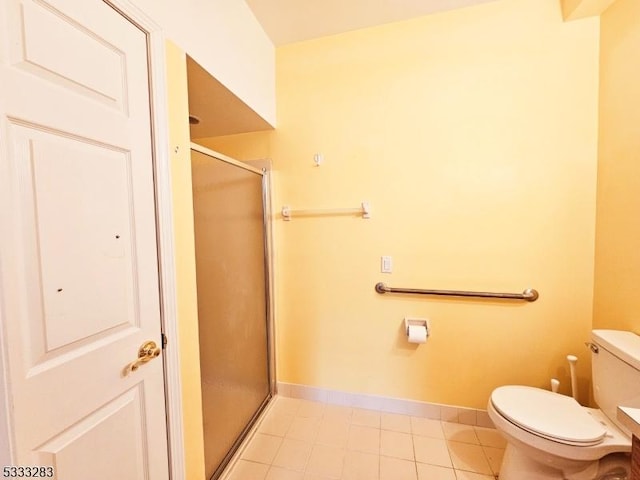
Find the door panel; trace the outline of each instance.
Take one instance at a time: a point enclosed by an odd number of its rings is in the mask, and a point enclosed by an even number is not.
[[[24,465],[55,465],[60,480],[168,479],[168,463],[162,358],[151,361],[128,375],[124,369],[138,357],[138,348],[148,339],[162,345],[159,294],[146,35],[101,0],[3,0],[0,9],[0,99],[0,279],[0,312],[7,353],[14,463]]]
[[[62,11],[51,8],[46,4],[28,2],[23,4],[21,14],[16,12],[15,40],[12,51],[13,62],[18,67],[32,72],[40,77],[67,87],[91,97],[121,108],[124,106],[126,81],[123,58],[126,54],[115,45],[98,36],[95,32],[65,15]],[[65,53],[63,55],[51,55],[52,51]],[[48,32],[44,36],[41,32]],[[96,75],[97,70],[102,73]]]
[[[79,341],[96,340],[96,336],[104,336],[117,327],[139,326],[139,310],[133,301],[137,296],[133,266],[132,221],[134,214],[130,205],[132,178],[128,153],[97,145],[88,144],[80,139],[61,136],[60,132],[44,132],[21,126],[11,127],[9,140],[15,147],[16,157],[21,159],[15,166],[26,181],[23,202],[33,214],[27,226],[33,227],[32,238],[38,239],[32,254],[39,259],[39,290],[42,294],[41,306],[43,321],[33,322],[31,331],[32,345],[43,344],[43,353],[36,348],[31,351],[39,357]],[[44,342],[32,342],[36,338],[42,338]]]
[[[148,457],[143,436],[144,426],[140,422],[143,417],[141,413],[142,398],[140,388],[134,388],[94,412],[86,418],[54,437],[37,449],[40,464],[55,465],[59,479],[80,478],[88,472],[94,471],[101,472],[108,471],[117,478],[145,478],[144,459]],[[137,477],[132,477],[132,472],[136,472]],[[135,456],[129,453],[136,452]]]

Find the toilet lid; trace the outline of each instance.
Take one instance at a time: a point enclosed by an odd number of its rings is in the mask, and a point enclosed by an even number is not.
[[[491,401],[496,410],[511,422],[532,433],[560,443],[583,446],[595,445],[601,442],[607,433],[606,428],[596,420],[571,397],[532,387],[522,386],[503,386],[494,390],[491,396]]]

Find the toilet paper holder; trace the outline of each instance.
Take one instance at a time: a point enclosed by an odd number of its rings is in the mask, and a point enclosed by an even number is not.
[[[422,326],[426,328],[427,338],[430,334],[430,320],[426,318],[405,317],[404,319],[405,331],[406,335],[409,335],[409,326]]]

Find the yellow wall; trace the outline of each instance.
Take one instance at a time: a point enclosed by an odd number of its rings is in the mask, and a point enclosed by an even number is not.
[[[582,396],[586,401],[590,364],[583,345],[591,329],[597,144],[598,18],[563,23],[558,0],[503,0],[474,7],[277,48],[277,131],[203,141],[213,149],[244,159],[270,155],[275,169],[275,205],[289,204],[294,208],[352,207],[368,199],[374,211],[370,220],[348,217],[295,218],[289,223],[276,218],[276,319],[279,380],[341,390],[484,408],[491,390],[500,384],[519,383],[548,387],[550,376],[560,377],[563,392],[568,392],[567,353],[578,354]],[[518,292],[529,286],[540,290],[540,299],[532,304],[385,295],[373,292],[376,281],[406,287]],[[426,346],[408,345],[401,328],[404,315],[430,317],[433,333]],[[393,255],[394,273],[380,274],[380,255]],[[315,168],[312,154],[323,152],[326,164]]]
[[[626,329],[640,333],[640,295],[636,292],[640,279],[640,57],[640,3],[636,0],[618,0],[601,16],[600,91],[600,132],[597,209],[597,240],[595,268],[594,313],[594,327]]]
[[[205,478],[199,349],[195,262],[192,191],[191,185],[190,138],[188,119],[188,106],[186,64],[186,54],[174,44],[166,41],[166,57],[171,168],[176,274],[178,328],[180,355],[186,480],[200,480]]]

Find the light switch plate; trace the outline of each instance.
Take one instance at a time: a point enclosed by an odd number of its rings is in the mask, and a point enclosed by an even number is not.
[[[393,269],[393,260],[391,256],[382,256],[381,259],[381,272],[384,273],[392,273]]]

